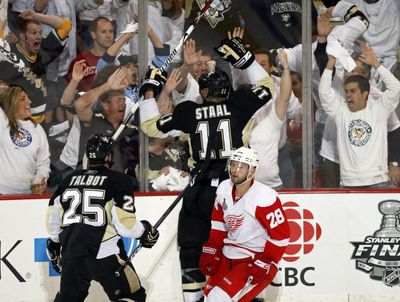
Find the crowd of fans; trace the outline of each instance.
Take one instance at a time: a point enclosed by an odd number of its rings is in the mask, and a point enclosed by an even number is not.
[[[328,9],[319,10],[313,18],[312,100],[302,99],[302,49],[298,32],[302,1],[282,1],[269,5],[270,1],[232,1],[231,6],[222,1],[212,5],[213,11],[199,25],[169,66],[169,75],[148,72],[145,78],[164,77],[158,91],[154,91],[156,102],[141,102],[139,111],[120,135],[114,148],[114,169],[130,176],[138,188],[139,164],[139,128],[150,137],[148,152],[150,166],[145,169],[151,182],[150,190],[181,191],[189,181],[189,173],[194,164],[186,133],[177,130],[161,133],[151,126],[160,116],[172,114],[176,105],[186,101],[202,103],[201,76],[221,69],[228,73],[234,91],[244,87],[250,88],[259,85],[257,77],[229,66],[210,49],[218,44],[217,34],[223,32],[221,38],[231,29],[232,34],[250,42],[249,48],[259,66],[267,73],[273,99],[255,113],[247,126],[245,143],[259,153],[261,160],[256,179],[274,188],[302,188],[302,138],[303,102],[313,102],[315,187],[336,188],[398,187],[400,180],[400,123],[396,110],[399,98],[400,57],[400,2],[396,0],[356,0],[324,1]],[[95,133],[113,135],[134,106],[147,90],[138,78],[138,0],[12,0],[0,12],[0,154],[2,169],[0,176],[0,194],[42,194],[51,192],[66,175],[85,164],[84,152],[87,139]],[[190,21],[198,10],[196,1],[168,0],[148,0],[148,65],[158,69],[178,43]],[[274,35],[283,37],[280,45],[264,33],[259,24]],[[282,62],[287,62],[290,73],[283,73]],[[266,10],[267,16],[260,16],[260,10]],[[359,87],[361,95],[353,95]],[[360,113],[355,117],[347,111]],[[276,50],[282,46],[284,51]]]

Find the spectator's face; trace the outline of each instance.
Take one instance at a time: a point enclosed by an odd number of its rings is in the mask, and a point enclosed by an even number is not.
[[[182,4],[181,0],[162,0],[163,11],[163,15],[172,19],[177,19],[181,14],[181,10]]]
[[[18,103],[16,106],[16,108],[14,116],[16,119],[23,120],[31,116],[32,114],[30,106],[31,102],[31,101],[25,92],[22,91],[20,94],[20,98]]]
[[[34,23],[30,23],[27,27],[26,32],[20,34],[20,38],[19,43],[26,52],[30,55],[34,55],[38,53],[40,51],[42,38],[42,29],[40,25]]]
[[[211,61],[211,57],[207,55],[200,55],[199,60],[199,62],[195,65],[193,65],[192,74],[194,78],[198,81],[198,80],[203,74],[207,74],[209,72],[207,62]]]
[[[107,120],[111,122],[111,123],[116,122],[120,123],[123,119],[125,114],[126,105],[125,101],[125,97],[123,93],[119,94],[113,95],[108,98],[108,102],[103,102],[104,113],[106,117]]]
[[[269,61],[269,56],[266,54],[256,54],[255,57],[256,62],[260,64],[263,69],[270,74],[271,72],[271,67]]]
[[[131,64],[127,65],[127,79],[128,85],[137,85],[137,76],[138,68],[134,64]]]
[[[302,97],[302,82],[300,78],[297,74],[291,74],[292,89],[295,96],[301,101]]]
[[[109,21],[104,20],[100,20],[97,25],[96,31],[91,33],[93,39],[99,46],[103,48],[107,48],[111,46],[113,43],[114,38],[113,27],[112,23]]]
[[[345,95],[347,104],[350,111],[355,112],[364,109],[366,106],[366,102],[368,94],[369,93],[365,91],[363,92],[362,93],[357,82],[351,82],[346,84],[345,89]]]

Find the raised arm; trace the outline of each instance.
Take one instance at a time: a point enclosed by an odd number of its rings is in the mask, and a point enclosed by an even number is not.
[[[117,39],[115,41],[106,51],[98,62],[96,67],[98,72],[102,69],[109,64],[114,64],[116,56],[121,48],[122,48],[127,41],[128,41],[135,35],[136,31],[128,31],[124,33]],[[126,30],[125,28],[126,31],[129,26],[132,26],[132,24],[128,24]]]
[[[327,41],[327,37],[334,27],[334,26],[330,24],[329,19],[328,13],[322,13],[317,19],[317,25],[318,39],[316,48],[314,52],[314,56],[315,56],[318,67],[320,71],[321,76],[323,72],[327,63],[328,58],[326,52]]]
[[[64,20],[62,17],[43,14],[42,13],[38,13],[31,9],[28,9],[24,11],[18,16],[26,20],[31,20],[39,22],[50,26],[56,29],[57,29],[63,24]]]
[[[198,63],[200,59],[201,51],[196,52],[196,45],[195,41],[196,40],[190,39],[184,44],[183,49],[183,56],[184,58],[183,63],[180,67],[180,69],[181,75],[183,79],[177,87],[176,90],[180,93],[184,93],[187,87],[188,83],[188,75],[191,71],[192,67]]]
[[[75,63],[73,69],[71,81],[68,84],[64,90],[63,94],[61,98],[60,103],[62,106],[69,107],[73,106],[73,103],[77,89],[79,83],[83,78],[87,69],[86,62],[85,60],[80,60]]]
[[[386,89],[382,97],[382,104],[387,112],[392,112],[396,108],[399,102],[400,96],[400,83],[393,74],[382,65],[380,63],[372,47],[366,43],[360,44],[360,48],[363,54],[364,60],[366,64],[370,65],[377,70],[381,77],[386,87]]]
[[[127,85],[125,80],[127,71],[125,67],[121,67],[116,70],[104,84],[88,91],[77,100],[74,104],[78,117],[80,121],[87,122],[92,119],[93,111],[92,106],[98,99],[102,94],[108,91],[113,90],[125,89]]]
[[[332,87],[332,80],[333,70],[335,66],[336,60],[332,55],[328,55],[328,61],[324,71],[321,77],[319,88],[319,94],[322,106],[325,111],[328,115],[334,116],[337,112],[340,106],[340,103],[342,99],[339,94],[334,91]]]
[[[289,69],[287,56],[284,50],[280,50],[278,54],[279,59],[281,63],[282,72],[281,77],[280,88],[280,92],[275,104],[276,113],[279,119],[282,121],[286,118],[285,117],[289,103],[290,98],[292,93],[292,87],[290,71]]]
[[[179,69],[173,69],[169,76],[168,77],[166,82],[161,92],[157,102],[158,104],[159,111],[161,115],[172,113],[173,108],[172,95],[172,91],[181,83],[183,79],[181,75],[181,73]]]

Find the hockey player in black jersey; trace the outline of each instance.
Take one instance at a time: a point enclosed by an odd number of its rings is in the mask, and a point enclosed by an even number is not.
[[[172,130],[179,130],[189,135],[190,147],[195,164],[191,172],[194,182],[183,198],[183,205],[180,213],[178,225],[178,244],[180,248],[180,259],[182,274],[182,286],[185,301],[202,301],[203,297],[202,290],[205,284],[205,276],[200,272],[198,263],[202,249],[202,245],[208,238],[211,225],[211,212],[214,204],[216,191],[219,183],[228,178],[226,167],[227,160],[233,150],[244,145],[242,134],[253,114],[271,99],[270,77],[254,59],[254,55],[246,49],[240,37],[232,37],[222,41],[220,45],[215,49],[220,56],[237,68],[247,72],[250,77],[260,75],[257,82],[258,86],[252,88],[232,90],[228,75],[218,68],[213,72],[203,75],[199,80],[200,93],[203,100],[202,104],[192,101],[186,101],[177,105],[172,114],[160,116],[148,121],[146,125],[142,124],[142,129],[147,128],[148,132],[154,133],[158,132],[167,133]],[[145,85],[141,87],[140,92],[145,98],[145,102],[155,99],[160,84],[153,88],[150,81],[145,81]],[[157,81],[157,76],[151,79]]]
[[[48,209],[47,226],[50,237],[47,243],[47,249],[48,255],[56,271],[61,272],[61,282],[60,289],[55,298],[55,302],[80,302],[85,300],[91,281],[95,280],[100,283],[111,301],[145,301],[146,294],[131,263],[124,268],[119,277],[115,277],[115,272],[120,268],[121,264],[126,258],[126,254],[123,250],[121,236],[139,239],[143,247],[150,248],[157,242],[159,234],[148,221],[136,219],[133,191],[133,184],[127,175],[109,169],[112,164],[112,143],[110,137],[103,135],[94,135],[87,141],[86,152],[89,162],[88,169],[77,170],[70,175],[60,185],[50,200]]]

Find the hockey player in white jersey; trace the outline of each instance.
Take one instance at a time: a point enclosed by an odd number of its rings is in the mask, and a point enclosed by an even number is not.
[[[271,283],[278,270],[278,264],[284,253],[289,241],[289,226],[277,192],[265,185],[253,179],[259,161],[257,153],[253,150],[245,147],[241,147],[233,152],[228,163],[228,170],[231,178],[224,181],[219,185],[214,208],[212,214],[212,226],[208,241],[203,245],[203,249],[199,264],[201,271],[208,276],[207,282],[204,292],[207,297],[206,302],[241,301],[249,301]]]

